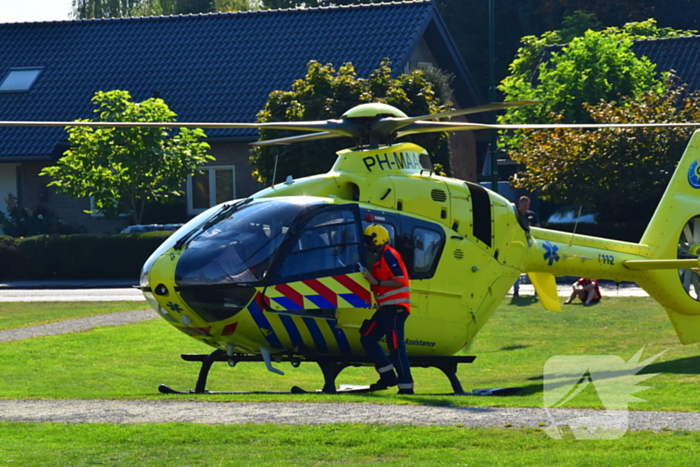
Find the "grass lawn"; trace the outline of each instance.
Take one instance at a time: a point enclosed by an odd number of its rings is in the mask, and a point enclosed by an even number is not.
[[[110,301],[106,302],[8,302],[0,303],[0,331],[45,324],[68,319],[85,317],[114,312],[139,310],[149,308],[147,304],[141,301]]]
[[[667,351],[643,372],[661,373],[643,384],[652,388],[637,394],[649,402],[629,404],[631,409],[698,411],[697,392],[700,370],[700,345],[680,346],[663,310],[648,298],[606,298],[603,303],[589,308],[572,305],[559,314],[544,311],[540,305],[523,298],[516,301],[504,300],[492,319],[464,353],[478,356],[473,364],[461,365],[460,376],[465,389],[496,387],[524,387],[520,395],[503,397],[447,396],[400,396],[386,392],[362,395],[271,395],[163,396],[156,391],[159,382],[183,389],[194,387],[199,366],[179,360],[179,353],[208,353],[211,349],[180,333],[160,319],[117,327],[103,327],[76,334],[37,338],[0,344],[0,398],[121,398],[235,401],[317,401],[476,406],[542,407],[543,364],[555,355],[614,355],[628,360],[645,345],[643,358]],[[329,465],[378,463],[384,465],[504,465],[651,465],[680,466],[700,464],[700,432],[672,431],[659,433],[631,432],[616,440],[578,441],[571,435],[556,441],[537,429],[345,425],[305,426],[249,425],[214,426],[187,424],[108,425],[96,424],[41,424],[0,422],[0,465],[139,465],[148,466],[215,465]],[[316,364],[303,364],[298,368],[278,363],[288,376],[271,375],[261,364],[239,364],[233,369],[219,363],[213,367],[208,388],[219,390],[287,390],[293,385],[316,389],[323,384]],[[81,316],[142,308],[143,303],[13,304],[0,306],[0,328],[18,327]],[[414,369],[418,393],[449,392],[449,383],[437,369]],[[337,382],[361,385],[376,379],[372,368],[346,369]],[[567,403],[567,407],[602,407],[594,391],[584,391]]]
[[[379,463],[390,466],[422,465],[489,466],[549,465],[576,466],[631,465],[678,466],[697,465],[700,457],[700,433],[678,432],[658,433],[632,432],[617,440],[577,441],[573,439],[553,440],[538,429],[487,429],[481,428],[350,425],[304,426],[248,425],[214,426],[183,424],[137,425],[77,425],[0,423],[0,465],[79,466],[94,465],[185,466],[255,465],[270,466],[303,465],[311,466]]]
[[[658,360],[642,372],[660,373],[643,384],[652,388],[636,395],[649,401],[630,403],[631,410],[652,410],[698,411],[697,388],[700,381],[700,345],[680,346],[663,309],[649,298],[607,298],[594,307],[566,306],[563,313],[548,312],[524,298],[516,302],[506,299],[477,338],[463,353],[478,356],[474,363],[462,365],[459,374],[465,389],[503,387],[524,387],[518,395],[503,397],[451,396],[397,396],[391,391],[362,395],[261,395],[163,396],[156,391],[160,382],[179,389],[193,389],[199,365],[181,361],[179,353],[208,353],[211,349],[180,333],[162,320],[154,320],[125,326],[97,328],[85,333],[31,339],[0,344],[0,361],[4,362],[0,378],[1,398],[188,398],[228,401],[346,401],[380,403],[525,407],[542,407],[543,368],[548,358],[558,355],[616,355],[627,361],[644,346],[643,359],[666,350]],[[262,364],[240,364],[232,369],[221,363],[213,366],[208,384],[210,390],[252,391],[287,391],[294,385],[312,389],[322,387],[322,377],[316,364],[303,364],[296,369],[287,364],[277,364],[287,375],[281,376],[268,373]],[[451,390],[446,378],[437,369],[414,369],[417,393],[447,393]],[[367,384],[377,378],[372,368],[352,368],[343,372],[337,380],[338,384]],[[584,391],[565,406],[603,408],[595,391]]]

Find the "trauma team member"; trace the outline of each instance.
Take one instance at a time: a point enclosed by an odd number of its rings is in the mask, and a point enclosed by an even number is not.
[[[374,390],[384,389],[398,385],[398,394],[415,394],[404,338],[404,324],[410,312],[410,291],[409,278],[406,267],[400,254],[389,245],[390,236],[386,228],[378,224],[370,224],[363,232],[365,242],[369,250],[379,256],[370,271],[363,268],[363,274],[370,284],[379,308],[370,319],[365,321],[360,330],[360,341],[368,355],[373,361],[380,376],[379,381],[370,387]],[[389,358],[379,344],[379,340],[385,336],[389,352]]]

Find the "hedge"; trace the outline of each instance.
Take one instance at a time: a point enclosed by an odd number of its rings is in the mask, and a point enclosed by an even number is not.
[[[141,268],[151,253],[174,232],[149,232],[134,234],[99,235],[78,234],[74,235],[42,235],[24,238],[16,238],[0,235],[0,280],[6,281],[29,280],[137,279]]]

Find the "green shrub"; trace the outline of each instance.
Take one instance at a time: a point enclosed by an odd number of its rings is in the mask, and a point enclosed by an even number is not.
[[[24,238],[0,237],[0,280],[33,280],[132,279],[137,280],[142,266],[150,255],[172,232],[151,232],[135,234],[98,235],[79,234],[75,235],[42,235]]]

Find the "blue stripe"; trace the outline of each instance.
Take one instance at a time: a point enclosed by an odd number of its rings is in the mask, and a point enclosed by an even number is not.
[[[278,338],[274,332],[272,327],[255,300],[253,300],[248,306],[248,310],[259,328],[268,329],[272,331],[271,334],[265,336],[269,344],[274,347],[283,348]],[[264,331],[262,335],[265,335]]]
[[[358,308],[369,308],[370,306],[362,299],[361,298],[354,294],[339,294],[343,299],[350,303],[353,307]]]
[[[279,315],[279,317],[284,326],[287,331],[292,342],[292,345],[297,346],[303,345],[303,340],[298,329],[291,316],[285,315]]]
[[[306,298],[319,308],[323,309],[336,308],[336,306],[322,296],[320,295],[307,295]]]
[[[315,346],[316,350],[322,352],[329,352],[326,344],[325,339],[315,319],[306,317],[304,317],[303,320],[307,327],[313,339]]]
[[[271,298],[280,305],[286,310],[302,310],[303,308],[294,302],[294,301],[287,297],[278,297],[274,298]]]
[[[338,345],[341,354],[350,355],[351,351],[349,343],[343,329],[335,327],[336,320],[327,320],[329,327],[333,333]]]

